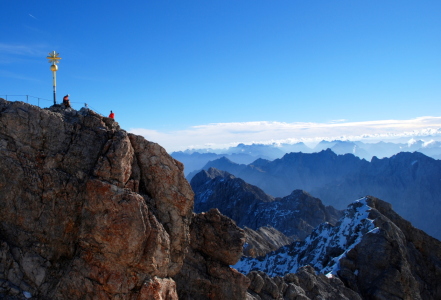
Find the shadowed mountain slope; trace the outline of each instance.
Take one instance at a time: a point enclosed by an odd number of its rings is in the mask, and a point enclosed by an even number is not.
[[[213,166],[221,170],[224,170],[260,188],[269,194],[277,196],[286,195],[294,189],[301,189],[320,199],[326,204],[342,209],[354,199],[367,195],[374,195],[391,203],[397,212],[418,227],[436,238],[441,238],[441,227],[438,222],[441,217],[441,162],[418,152],[411,153],[403,152],[388,158],[379,159],[374,156],[370,162],[358,158],[350,154],[338,155],[329,150],[311,154],[297,153],[286,154],[283,158],[272,161],[259,160],[249,165],[239,165],[225,159],[216,160],[206,165],[205,170]]]
[[[211,167],[208,171],[202,171],[195,176],[191,181],[191,185],[195,193],[195,212],[207,211],[212,208],[217,208],[224,214],[234,220],[239,227],[248,227],[255,230],[263,226],[270,226],[274,228],[293,239],[302,239],[321,223],[326,222],[335,223],[337,219],[341,216],[341,212],[331,207],[325,207],[319,199],[315,198],[300,190],[296,190],[286,197],[280,198],[275,198],[264,193],[261,189],[247,183],[241,179],[235,177],[227,172],[221,171]]]

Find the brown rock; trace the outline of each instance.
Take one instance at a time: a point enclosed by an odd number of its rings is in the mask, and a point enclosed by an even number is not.
[[[58,105],[46,110],[20,102],[10,102],[0,99],[0,295],[19,299],[29,292],[36,299],[177,299],[174,281],[168,277],[177,273],[182,265],[186,248],[189,243],[189,225],[193,204],[193,196],[190,186],[183,176],[182,165],[170,157],[160,146],[121,130],[116,122],[85,109],[79,111],[62,109]]]
[[[246,295],[246,291],[250,282],[248,278],[228,265],[235,264],[240,258],[244,241],[244,234],[243,230],[237,227],[232,220],[227,217],[222,215],[217,209],[213,209],[208,212],[194,215],[191,227],[191,246],[187,254],[181,271],[174,278],[177,284],[178,293],[180,299],[196,300],[211,299],[235,299],[240,300],[245,299]]]
[[[192,222],[191,227],[192,232],[191,237],[191,245],[193,249],[200,251],[214,259],[219,261],[227,265],[235,265],[242,255],[242,250],[244,242],[245,242],[244,231],[235,225],[234,221],[229,218],[224,216],[216,209],[212,209],[208,212],[195,215]]]
[[[176,286],[174,281],[170,279],[162,279],[156,277],[144,283],[143,287],[142,287],[139,295],[135,300],[149,300],[153,299],[158,300],[169,300],[178,299],[176,291]]]
[[[193,208],[193,200],[194,194],[189,184],[183,175],[183,165],[169,156],[165,150],[157,144],[145,140],[143,137],[130,134],[129,137],[134,150],[136,159],[138,172],[132,174],[132,178],[135,182],[139,182],[139,187],[140,193],[147,196],[146,200],[151,208],[155,210],[155,215],[162,224],[170,236],[171,256],[171,264],[169,272],[171,277],[178,272],[182,265],[186,249],[189,243],[189,225]]]

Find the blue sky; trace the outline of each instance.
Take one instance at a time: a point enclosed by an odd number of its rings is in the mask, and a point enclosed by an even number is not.
[[[75,108],[80,109],[84,103],[106,116],[112,108],[121,127],[162,145],[169,151],[205,146],[218,147],[241,142],[247,143],[370,135],[397,135],[441,128],[441,1],[328,1],[291,0],[287,1],[210,0],[198,1],[138,1],[134,3],[119,1],[41,1],[1,1],[2,21],[0,25],[0,95],[29,95],[52,100],[52,76],[45,56],[54,49],[62,57],[57,74],[58,101],[68,92]],[[52,102],[40,100],[40,106],[49,106]]]

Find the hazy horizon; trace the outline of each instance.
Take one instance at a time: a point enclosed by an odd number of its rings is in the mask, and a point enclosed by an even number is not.
[[[339,140],[361,141],[371,143],[382,141],[389,142],[406,141],[416,137],[420,138],[425,137],[426,142],[433,140],[437,141],[441,140],[441,117],[423,117],[410,120],[388,120],[369,122],[346,122],[342,121],[329,123],[296,123],[266,122],[228,123],[210,124],[188,128],[182,131],[164,132],[132,128],[127,131],[146,137],[162,146],[169,152],[191,149],[223,149],[241,144],[294,144],[300,142],[312,145],[324,140],[328,141]]]
[[[328,1],[324,0],[310,1],[283,0],[279,1],[232,0],[216,1],[140,1],[132,3],[110,0],[64,2],[23,0],[19,1],[3,1],[0,5],[3,16],[0,33],[0,95],[30,95],[42,99],[43,105],[52,105],[52,74],[46,55],[54,50],[60,54],[57,76],[57,103],[68,93],[74,108],[79,109],[85,104],[106,117],[112,109],[116,120],[123,129],[144,135],[147,139],[161,144],[168,150],[211,145],[217,147],[240,143],[262,143],[346,137],[412,135],[412,131],[436,130],[440,129],[441,95],[441,2],[433,0],[415,1]]]

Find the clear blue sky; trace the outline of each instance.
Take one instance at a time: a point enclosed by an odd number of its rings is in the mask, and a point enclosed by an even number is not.
[[[161,143],[165,137],[172,140],[174,134],[182,136],[194,127],[215,123],[243,123],[259,121],[290,123],[299,122],[328,123],[338,119],[350,122],[385,120],[408,120],[426,116],[441,117],[441,1],[380,0],[376,1],[312,1],[300,0],[278,1],[219,0],[187,1],[108,1],[51,1],[18,0],[1,2],[0,45],[0,95],[31,95],[52,100],[52,77],[46,57],[54,49],[62,57],[57,74],[58,100],[67,92],[78,110],[84,102],[106,116],[111,109],[116,113],[116,119],[123,129],[143,128],[154,133],[146,138]]]

